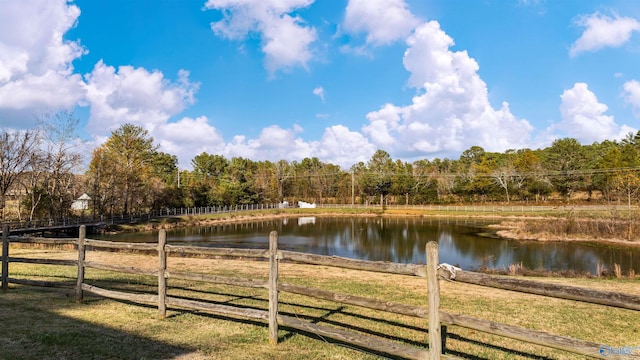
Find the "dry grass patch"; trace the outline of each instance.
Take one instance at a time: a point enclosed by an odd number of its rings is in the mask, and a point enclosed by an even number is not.
[[[75,304],[72,292],[20,286],[13,286],[7,293],[0,293],[0,311],[13,314],[0,331],[1,345],[17,358],[50,358],[99,359],[103,358],[214,359],[244,359],[248,356],[263,359],[369,359],[377,356],[333,344],[317,336],[281,329],[279,346],[269,346],[266,323],[171,309],[166,320],[158,320],[156,308],[88,296],[84,304]],[[441,281],[441,310],[614,346],[640,345],[637,312],[445,281]],[[426,280],[422,278],[317,266],[282,263],[280,267],[280,281],[349,294],[426,307]],[[378,312],[281,292],[281,312],[319,324],[345,328],[423,347],[427,339],[426,320]],[[471,357],[494,359],[524,359],[533,358],[576,359],[575,355],[452,326],[446,347],[452,352]],[[236,306],[266,309],[268,295],[265,289],[248,289],[190,281],[168,280],[170,295]],[[215,275],[267,280],[268,262],[180,257],[169,255],[168,270],[197,272]],[[87,269],[87,282],[100,286],[154,293],[156,278]],[[637,280],[569,279],[545,278],[540,281],[636,294],[640,294],[640,284]],[[67,267],[11,263],[10,276],[49,279],[74,279],[76,267]],[[140,254],[89,251],[86,260],[104,263],[153,269],[157,266],[157,257]],[[76,259],[76,252],[62,249],[15,249],[11,255],[47,258]],[[29,345],[28,357],[19,357],[23,345]],[[105,338],[113,345],[104,350]]]

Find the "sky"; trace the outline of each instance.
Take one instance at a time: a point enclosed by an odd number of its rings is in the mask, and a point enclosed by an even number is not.
[[[77,132],[89,154],[123,124],[135,124],[147,130],[163,152],[178,156],[180,169],[192,169],[191,160],[202,152],[255,160],[296,161],[313,156],[346,169],[361,161],[366,163],[378,148],[403,161],[439,158],[457,159],[463,151],[478,145],[489,151],[544,148],[559,138],[573,137],[583,144],[620,139],[640,128],[640,11],[637,0],[151,0],[0,0],[0,129],[7,130],[32,129],[48,113],[69,109],[79,121]]]

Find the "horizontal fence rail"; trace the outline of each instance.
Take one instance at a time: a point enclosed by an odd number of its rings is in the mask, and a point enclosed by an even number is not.
[[[2,237],[2,289],[7,290],[7,284],[71,288],[75,288],[77,301],[83,302],[84,292],[113,299],[158,306],[158,317],[165,318],[167,308],[196,310],[227,316],[260,320],[268,322],[270,343],[278,344],[277,329],[282,326],[303,331],[381,353],[412,359],[452,359],[456,357],[446,353],[446,326],[455,326],[596,358],[607,359],[599,352],[601,344],[462,315],[448,313],[439,309],[439,281],[446,280],[476,285],[633,310],[640,311],[640,296],[595,290],[458,270],[453,273],[438,267],[437,242],[428,242],[426,265],[404,264],[368,261],[279,250],[277,246],[277,232],[270,233],[270,249],[207,248],[166,244],[166,231],[160,230],[158,243],[118,243],[85,238],[85,232],[82,226],[78,240],[58,242],[47,239],[10,237],[7,230]],[[287,293],[428,320],[429,348],[417,347],[373,336],[311,322],[282,314],[278,309],[279,293]],[[278,279],[278,265],[281,261],[426,278],[428,290],[428,307],[416,306],[285,283]],[[167,294],[167,279],[183,280],[250,288],[263,289],[268,292],[269,304],[267,309],[246,308],[194,299],[178,298]],[[167,269],[167,256],[195,255],[218,258],[241,258],[245,260],[269,260],[269,273],[267,279],[238,278]],[[158,293],[137,293],[102,288],[85,282],[85,268],[89,268],[158,278]],[[9,263],[42,264],[56,266],[75,266],[79,269],[76,283],[9,278]],[[158,267],[153,269],[85,261],[86,251],[97,251],[102,249],[139,251],[145,254],[155,252],[158,257]],[[33,244],[76,244],[78,260],[35,259],[9,256],[9,244],[14,242]]]

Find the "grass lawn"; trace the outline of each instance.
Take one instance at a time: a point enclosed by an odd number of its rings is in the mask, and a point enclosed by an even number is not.
[[[267,322],[229,318],[185,310],[170,309],[167,319],[160,320],[154,307],[86,295],[83,304],[76,303],[73,290],[12,285],[0,296],[0,358],[11,359],[374,359],[380,356],[314,335],[281,328],[279,332],[280,343],[275,347],[269,344]],[[595,342],[613,347],[640,346],[640,314],[635,311],[607,307],[442,281],[441,286],[441,310]],[[280,294],[280,309],[282,313],[319,324],[344,328],[418,346],[426,346],[426,320],[391,314],[284,293]],[[332,291],[408,304],[426,306],[426,280],[422,278],[357,271],[320,266],[280,264],[280,282],[316,287]],[[447,349],[454,354],[470,358],[487,359],[577,359],[583,357],[452,326],[448,330]],[[168,284],[170,296],[198,299],[216,303],[267,310],[268,291],[169,279]],[[169,256],[169,269],[266,280],[268,263],[264,262],[177,257]],[[85,282],[105,288],[154,293],[156,283],[154,278],[87,269]],[[75,282],[75,267],[10,263],[10,277]],[[640,281],[626,279],[544,278],[545,281],[640,295]],[[89,252],[86,260],[115,264],[153,268],[158,258],[131,253]],[[36,249],[19,247],[11,251],[12,256],[66,259],[75,259],[75,252],[60,248]]]

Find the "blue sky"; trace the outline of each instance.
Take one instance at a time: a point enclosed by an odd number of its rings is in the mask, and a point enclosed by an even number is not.
[[[0,0],[0,127],[7,129],[31,129],[45,112],[71,108],[80,120],[78,134],[89,149],[100,145],[118,126],[129,122],[146,128],[165,152],[178,156],[180,168],[190,169],[191,158],[203,152],[262,160],[299,160],[310,156],[348,168],[358,161],[367,161],[378,148],[389,152],[394,159],[455,158],[473,145],[492,151],[549,146],[555,138],[574,137],[584,144],[622,138],[640,127],[640,8],[634,0],[546,0],[202,0],[196,1]]]

